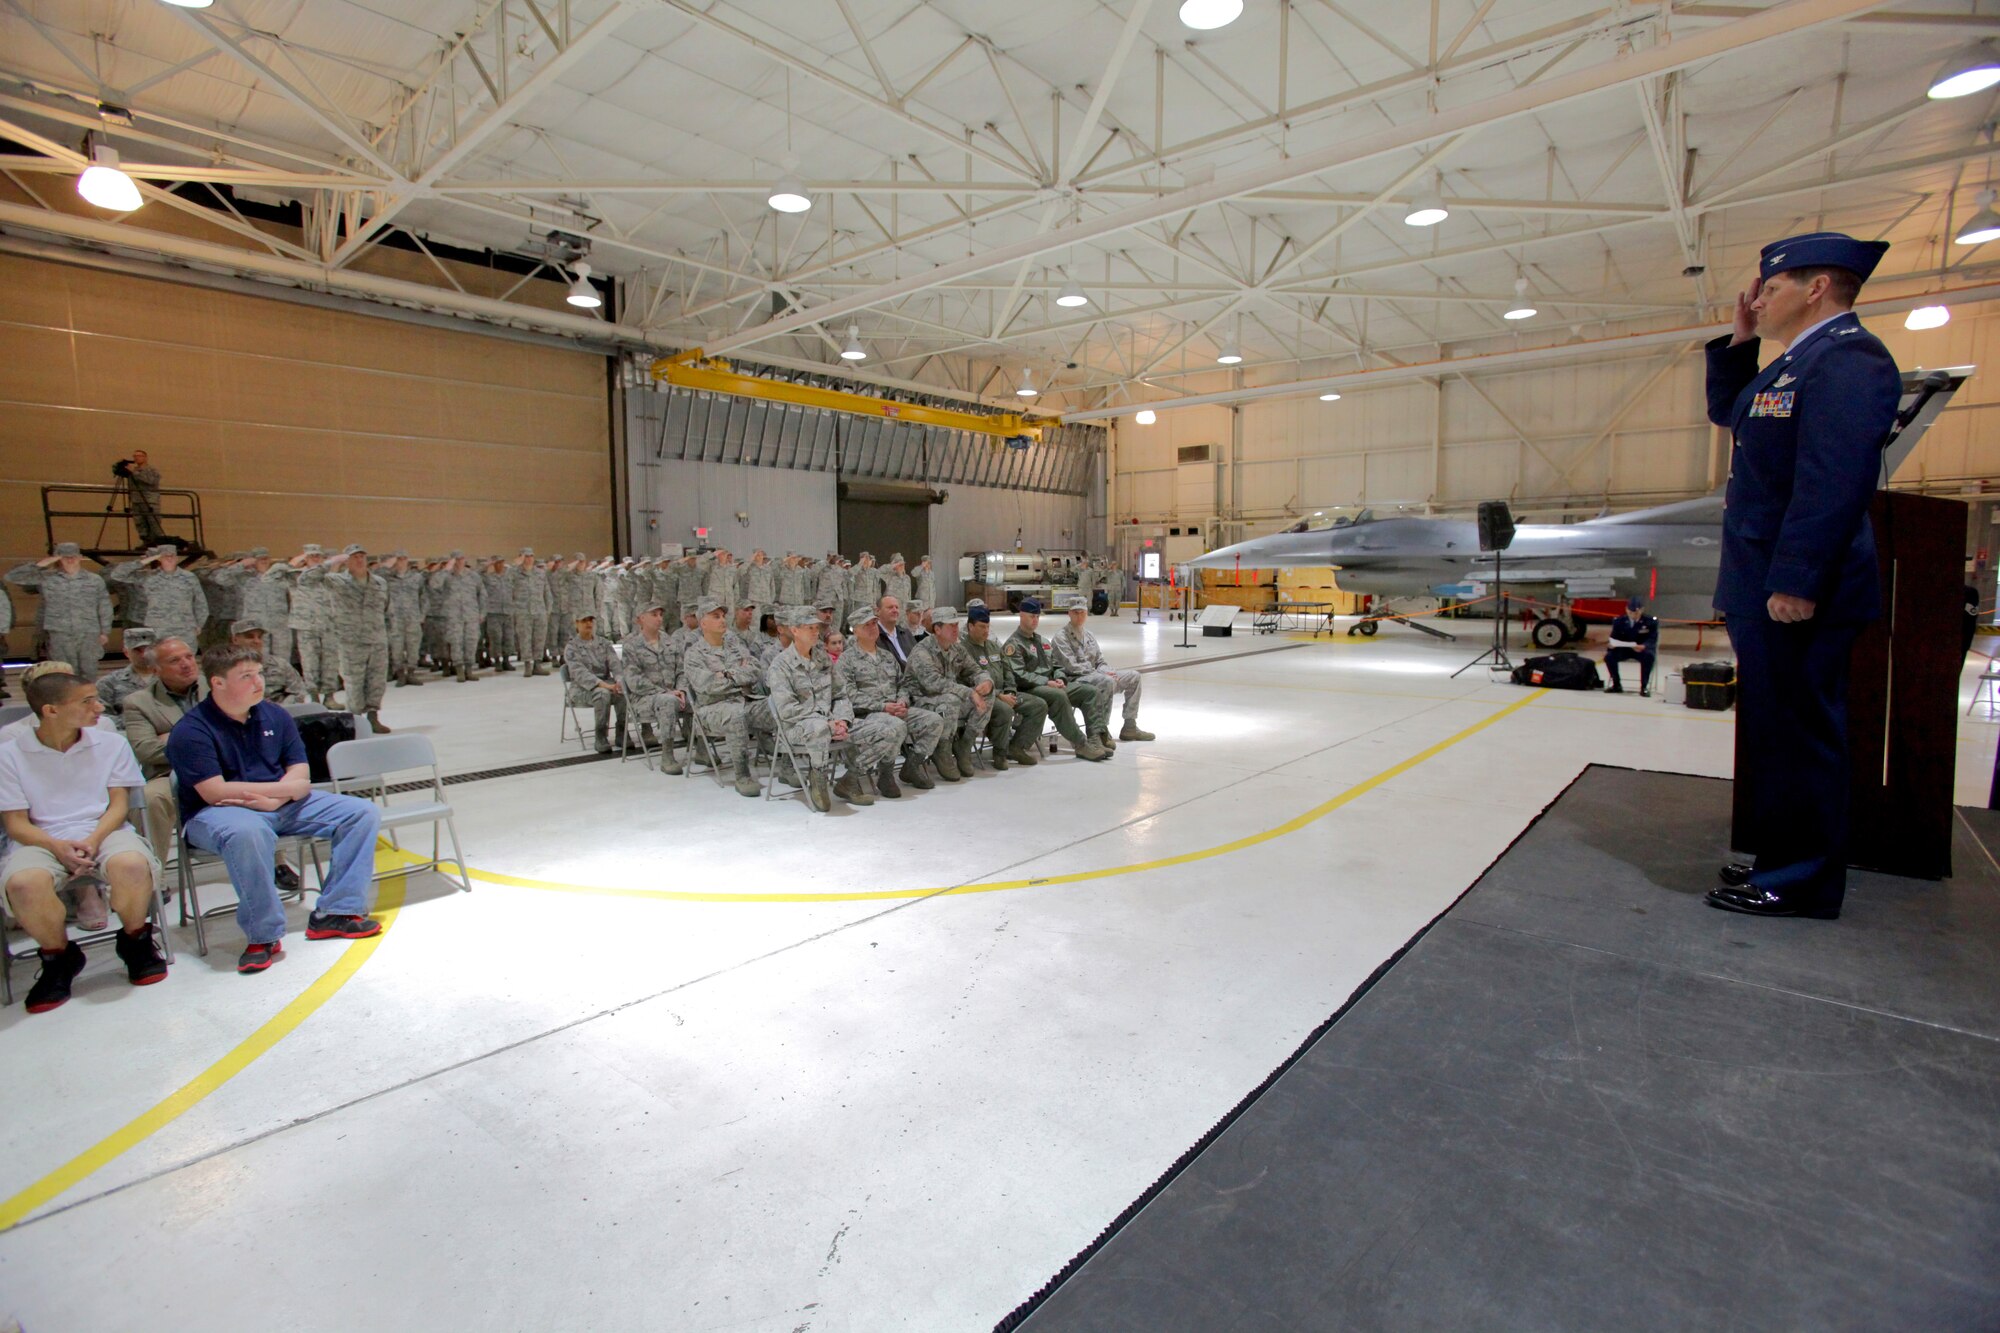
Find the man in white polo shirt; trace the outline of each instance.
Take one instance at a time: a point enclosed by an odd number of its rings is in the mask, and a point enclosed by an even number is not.
[[[130,746],[120,736],[95,727],[103,708],[93,684],[75,675],[51,671],[30,682],[25,690],[37,722],[35,729],[0,747],[0,820],[13,844],[0,871],[7,911],[40,947],[41,972],[25,1000],[28,1013],[42,1013],[65,1004],[86,959],[81,947],[68,937],[60,891],[76,881],[105,883],[122,927],[115,944],[133,985],[148,985],[165,978],[167,968],[152,937],[148,913],[160,868],[149,847],[126,822],[130,789],[144,783]]]

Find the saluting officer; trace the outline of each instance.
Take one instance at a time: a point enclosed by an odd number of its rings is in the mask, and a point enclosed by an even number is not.
[[[1881,613],[1877,563],[1867,509],[1880,480],[1881,447],[1900,403],[1900,373],[1888,350],[1851,312],[1857,293],[1889,246],[1828,231],[1789,238],[1763,248],[1758,285],[1738,296],[1734,332],[1707,345],[1707,394],[1710,419],[1735,433],[1715,605],[1725,616],[1738,663],[1739,783],[1747,783],[1755,867],[1724,866],[1723,884],[1706,897],[1711,906],[1756,915],[1837,918],[1844,894],[1848,835],[1847,698],[1851,649],[1861,627]],[[1786,349],[1759,372],[1758,339],[1771,338]]]

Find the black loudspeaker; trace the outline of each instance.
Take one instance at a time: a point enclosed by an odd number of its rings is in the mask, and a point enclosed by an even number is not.
[[[1478,541],[1481,551],[1504,551],[1510,546],[1515,534],[1515,525],[1508,503],[1502,500],[1482,501],[1478,504],[1477,520]]]

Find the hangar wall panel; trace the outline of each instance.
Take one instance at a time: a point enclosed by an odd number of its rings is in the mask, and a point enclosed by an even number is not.
[[[168,487],[200,491],[210,545],[225,551],[257,545],[294,550],[301,541],[358,541],[378,549],[510,551],[521,545],[606,552],[611,544],[609,393],[604,357],[22,258],[0,257],[0,556],[18,559],[44,550],[40,485],[108,483],[111,462],[146,448]]]

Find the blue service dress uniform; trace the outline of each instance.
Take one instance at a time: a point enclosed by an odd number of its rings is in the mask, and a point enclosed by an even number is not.
[[[1709,419],[1735,435],[1714,606],[1724,614],[1737,657],[1739,746],[1754,824],[1756,861],[1750,882],[1817,915],[1838,913],[1845,886],[1849,774],[1846,706],[1851,648],[1862,626],[1881,614],[1879,579],[1868,505],[1881,480],[1882,445],[1900,403],[1900,373],[1887,348],[1849,311],[1817,327],[1759,371],[1757,339],[1734,345],[1727,334],[1706,345]],[[1766,601],[1775,592],[1812,600],[1812,617],[1790,625],[1771,620]]]

